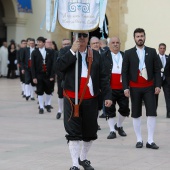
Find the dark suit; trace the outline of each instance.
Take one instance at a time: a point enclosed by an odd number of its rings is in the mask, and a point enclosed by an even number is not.
[[[111,118],[116,116],[116,102],[118,103],[119,107],[119,113],[123,116],[129,116],[130,111],[129,108],[129,100],[124,94],[124,93],[123,89],[112,89],[112,102],[113,102],[112,106],[108,108],[106,106],[105,109],[105,114],[109,117]],[[109,49],[107,50],[101,54],[102,56],[102,61],[103,61],[106,73],[109,77],[109,83],[111,83],[112,71],[113,63],[114,65],[112,58],[111,52]],[[120,52],[122,56],[122,60],[124,56],[124,53],[120,51]]]
[[[25,71],[24,75],[25,73],[25,84],[29,85],[31,83],[32,86],[35,86],[33,82],[31,71],[31,67],[29,65],[29,60],[31,60],[30,47],[28,47],[24,48],[21,52],[22,57],[21,62],[21,69]]]
[[[170,118],[170,56],[166,55],[165,54],[166,62],[165,68],[162,63],[159,55],[158,54],[159,59],[159,63],[161,70],[164,69],[164,71],[162,71],[162,75],[163,74],[161,78],[161,85],[163,88],[165,99],[166,103],[167,115],[168,118],[168,114]],[[158,106],[158,95],[154,95],[156,96],[156,109]]]
[[[156,116],[156,110],[154,92],[154,86],[149,86],[151,87],[141,88],[130,88],[131,97],[132,103],[132,117],[137,118],[141,116],[142,114],[142,109],[141,111],[142,103],[142,99],[144,100],[147,112],[146,115],[149,116]],[[137,54],[136,47],[133,48],[126,51],[125,52],[122,68],[122,77],[123,89],[129,89],[129,85],[130,81],[135,82],[137,82],[138,77],[139,63],[139,59]],[[159,59],[156,53],[156,50],[145,46],[145,62],[148,78],[148,82],[153,81],[154,78],[155,86],[157,87],[161,87],[161,76],[160,72]]]
[[[22,83],[25,83],[25,76],[26,75],[22,74],[21,70],[22,72],[22,60],[23,54],[22,56],[24,48],[20,48],[17,52],[17,61],[19,66],[20,80]]]
[[[53,83],[55,81],[50,81],[50,78],[54,78],[55,77],[54,66],[54,54],[52,50],[46,49],[46,56],[45,60],[46,70],[43,69],[43,64],[44,60],[39,49],[35,49],[32,53],[31,58],[32,63],[31,68],[32,78],[34,79],[36,78],[38,82],[36,86],[37,86],[37,94],[39,95],[43,95],[44,93],[44,92],[49,95],[52,93],[53,89]]]
[[[93,50],[93,61],[91,67],[91,71],[90,75],[92,80],[93,87],[94,97],[89,99],[84,99],[79,108],[80,117],[77,118],[73,117],[69,120],[71,112],[71,107],[68,99],[64,97],[64,121],[65,129],[68,134],[66,137],[69,140],[81,140],[88,141],[97,139],[97,124],[98,104],[98,100],[97,96],[99,95],[100,89],[103,91],[104,100],[109,99],[111,100],[111,90],[109,84],[108,78],[104,70],[103,63],[102,65],[101,57],[97,51]],[[59,55],[59,57],[57,61],[57,66],[56,66],[59,70],[60,71],[64,73],[64,82],[63,86],[64,90],[75,91],[75,70],[76,56],[72,54],[70,50],[71,46],[69,46],[60,50]],[[82,57],[80,53],[79,52],[78,69],[78,88],[80,88],[81,73],[82,67]],[[87,59],[86,63],[88,67]],[[86,55],[86,60],[87,58],[87,53]],[[71,100],[74,102],[74,99]]]
[[[62,99],[63,98],[63,94],[62,81],[64,77],[62,76],[64,76],[63,73],[58,70],[56,66],[55,68],[55,72],[57,76],[57,81],[58,93],[57,91],[58,95],[59,96],[57,97]],[[57,50],[55,53],[55,59],[57,62],[59,52]]]

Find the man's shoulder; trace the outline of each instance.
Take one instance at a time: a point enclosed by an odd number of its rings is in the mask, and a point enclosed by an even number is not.
[[[110,49],[108,48],[100,54],[102,55],[100,56],[106,56],[110,53],[111,53]]]
[[[125,53],[130,53],[135,51],[136,49],[136,47],[135,47],[125,50]]]
[[[65,51],[63,52],[68,51],[71,49],[71,46],[67,46],[63,48],[61,48],[59,52],[62,52]]]
[[[36,47],[32,52],[32,54],[37,54],[39,51],[38,47],[37,49]]]
[[[155,48],[145,46],[145,50],[153,51],[157,51],[156,50]]]
[[[122,56],[124,55],[124,52],[123,51],[119,51]]]

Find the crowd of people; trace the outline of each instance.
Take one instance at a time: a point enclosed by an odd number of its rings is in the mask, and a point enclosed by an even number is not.
[[[136,148],[142,148],[144,144],[141,132],[141,126],[142,106],[144,102],[146,110],[148,137],[145,148],[156,149],[160,148],[154,141],[154,132],[156,124],[156,120],[158,103],[158,97],[162,86],[166,103],[166,117],[170,119],[170,57],[165,54],[166,50],[166,44],[160,43],[158,47],[158,55],[155,49],[145,46],[145,38],[146,40],[145,30],[141,28],[134,29],[133,36],[136,46],[124,52],[120,51],[121,42],[119,37],[109,37],[108,42],[105,38],[92,37],[89,40],[89,32],[82,32],[78,33],[78,39],[73,33],[73,43],[68,39],[62,39],[62,48],[58,50],[56,43],[52,40],[41,37],[36,38],[37,45],[35,45],[35,39],[31,38],[21,41],[20,49],[16,50],[16,45],[12,42],[8,49],[6,41],[0,49],[1,75],[13,78],[18,64],[23,97],[27,100],[35,100],[35,95],[37,96],[39,105],[39,114],[44,114],[45,109],[50,113],[52,108],[51,103],[54,90],[55,82],[57,82],[58,96],[58,110],[56,115],[56,119],[60,119],[63,113],[65,131],[73,164],[70,170],[79,170],[80,165],[86,170],[94,170],[87,156],[93,141],[97,139],[97,131],[101,129],[98,123],[98,117],[105,118],[108,124],[110,131],[106,139],[113,139],[117,137],[116,132],[122,137],[126,137],[127,135],[123,128],[123,123],[130,114],[133,120],[133,126],[136,137]],[[8,66],[8,71],[3,66],[4,61]],[[129,106],[129,97],[131,100],[131,109]],[[78,87],[77,98],[76,97],[76,86]],[[80,151],[80,141],[82,141],[82,146]],[[75,82],[76,76],[77,74],[77,85]],[[115,110],[118,103],[119,109]],[[98,114],[102,109],[102,115]],[[114,121],[117,114],[117,122]]]

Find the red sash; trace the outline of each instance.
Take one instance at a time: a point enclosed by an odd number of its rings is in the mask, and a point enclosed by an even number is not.
[[[153,86],[153,80],[149,81],[145,79],[141,76],[139,75],[140,73],[139,69],[138,71],[138,75],[137,82],[130,81],[130,85],[129,83],[130,87],[133,87],[142,88],[146,87]]]
[[[28,68],[32,67],[31,66],[31,60],[29,58],[28,63]]]
[[[47,71],[47,67],[46,64],[42,64],[43,72],[46,72]]]
[[[78,94],[78,99],[80,99],[84,88],[85,83],[87,80],[87,78],[81,77],[80,84],[80,88]],[[84,95],[84,99],[88,99],[93,98],[96,96],[92,96],[92,94],[91,96],[88,86]],[[67,90],[65,90],[65,91],[68,96],[68,97],[73,98],[75,98],[75,92]],[[64,95],[65,97],[65,94]]]
[[[114,89],[119,89],[117,90],[123,89],[122,82],[120,82],[121,78],[121,74],[112,73],[110,84],[111,88]]]

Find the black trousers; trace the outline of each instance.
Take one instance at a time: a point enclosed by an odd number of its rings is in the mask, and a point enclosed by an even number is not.
[[[7,78],[15,78],[16,76],[15,70],[13,70],[10,68],[8,68]]]
[[[25,74],[22,74],[22,70],[20,66],[19,68],[20,80],[22,83],[25,83]]]
[[[62,79],[58,78],[57,77],[57,81],[58,93],[57,91],[58,95],[58,98],[63,98],[63,89],[61,85],[62,81]]]
[[[116,117],[116,103],[118,103],[119,107],[118,111],[122,116],[126,116],[128,117],[130,113],[129,104],[129,98],[128,98],[124,95],[124,91],[122,90],[112,90],[112,103],[111,107],[105,107],[104,105],[105,109],[105,113],[109,119],[109,117],[111,118]]]
[[[146,111],[146,116],[157,116],[156,112],[156,108],[155,93],[154,95],[155,91],[154,86],[149,86],[151,87],[141,88],[130,88],[130,92],[132,107],[132,115],[130,115],[134,118],[137,118],[141,116],[142,116],[142,100],[144,100]]]
[[[47,95],[51,95],[54,90],[53,87],[54,89],[54,81],[50,81],[50,78],[45,75],[47,74],[41,74],[37,76],[37,86],[36,84],[37,90],[37,95],[43,95],[44,93],[44,91]]]
[[[167,82],[165,79],[162,83],[162,87],[163,87],[164,94],[166,105],[167,114],[168,113],[170,113],[170,84],[169,86]],[[156,109],[158,106],[158,101],[159,95],[155,95],[156,99]]]
[[[31,75],[31,70],[27,69],[25,69],[25,84],[30,84],[30,82],[32,86],[36,86],[35,85],[33,82],[32,73]]]
[[[83,100],[83,101],[80,106],[79,111],[80,117],[73,117],[73,115],[71,115],[71,110],[72,112],[71,106],[69,101],[65,96],[64,99],[64,123],[65,129],[67,133],[66,138],[68,141],[71,140],[80,140],[87,141],[96,140],[97,138],[97,130],[98,126],[97,123],[98,105],[98,97],[86,100]],[[74,103],[74,99],[70,99],[73,101]]]

